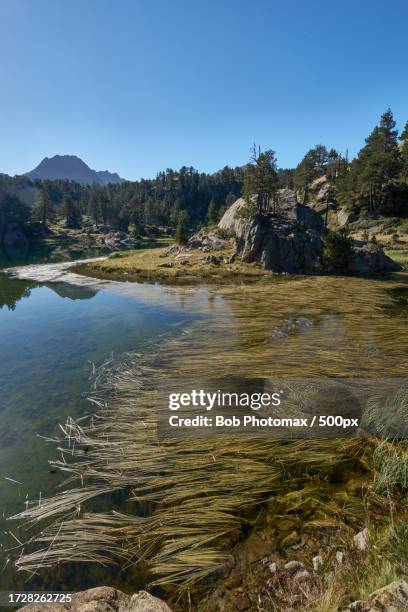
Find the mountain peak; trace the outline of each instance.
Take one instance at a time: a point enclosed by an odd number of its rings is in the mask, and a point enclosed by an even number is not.
[[[61,155],[57,154],[50,158],[46,157],[31,171],[25,174],[28,178],[33,179],[64,180],[72,180],[84,185],[95,183],[101,185],[106,185],[110,183],[120,183],[126,181],[116,173],[112,173],[108,171],[96,171],[90,168],[82,159],[75,155]]]

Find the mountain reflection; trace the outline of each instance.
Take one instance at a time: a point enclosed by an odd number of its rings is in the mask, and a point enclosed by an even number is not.
[[[18,302],[23,299],[30,297],[32,289],[43,286],[43,284],[35,281],[25,280],[7,276],[6,274],[0,274],[0,310],[4,307],[11,311],[15,310]],[[47,283],[45,286],[53,291],[62,298],[67,298],[71,300],[88,300],[94,298],[98,291],[87,287],[77,286],[62,282],[57,283]]]
[[[93,298],[98,292],[97,290],[91,289],[87,287],[72,285],[68,283],[62,282],[56,283],[47,283],[46,286],[53,291],[63,298],[67,298],[71,300],[88,300]]]

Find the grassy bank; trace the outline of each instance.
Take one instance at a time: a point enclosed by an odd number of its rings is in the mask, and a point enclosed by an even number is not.
[[[204,282],[220,283],[237,282],[252,282],[271,278],[272,274],[253,264],[245,263],[239,260],[229,263],[229,259],[233,252],[232,246],[222,251],[212,251],[211,255],[220,263],[203,263],[207,255],[198,249],[179,254],[175,253],[165,256],[166,248],[150,248],[146,247],[137,250],[114,253],[105,260],[76,268],[78,272],[98,277],[120,280],[159,282],[166,284],[198,284]]]

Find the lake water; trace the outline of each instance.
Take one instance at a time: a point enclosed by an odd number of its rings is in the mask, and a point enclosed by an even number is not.
[[[408,368],[407,311],[407,277],[403,273],[386,279],[316,278],[273,278],[270,284],[205,288],[180,288],[152,285],[100,281],[77,276],[61,264],[27,266],[12,272],[0,272],[0,515],[3,531],[11,528],[3,519],[23,509],[26,496],[31,499],[48,494],[61,479],[47,464],[48,459],[55,458],[55,445],[37,436],[52,437],[58,433],[58,424],[65,422],[67,416],[81,417],[92,409],[86,398],[93,366],[112,358],[117,360],[128,351],[148,352],[153,344],[162,347],[165,366],[196,379],[226,376],[355,376],[378,377],[405,376]],[[307,326],[293,324],[300,319],[308,320]]]

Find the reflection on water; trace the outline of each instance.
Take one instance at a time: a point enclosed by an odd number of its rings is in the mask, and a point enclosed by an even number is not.
[[[163,334],[175,333],[196,315],[181,305],[180,300],[160,298],[158,287],[153,290],[154,300],[150,298],[147,288],[138,291],[118,290],[109,291],[103,283],[90,287],[73,285],[64,281],[42,283],[36,280],[23,280],[0,273],[0,516],[14,511],[23,504],[27,492],[31,498],[41,490],[43,495],[55,481],[55,476],[47,471],[47,460],[55,451],[36,435],[48,436],[56,434],[58,423],[64,422],[68,415],[79,417],[90,409],[83,395],[89,388],[89,378],[93,363],[99,364],[110,358],[131,350],[142,350],[147,343]],[[23,483],[18,486],[13,480]]]

